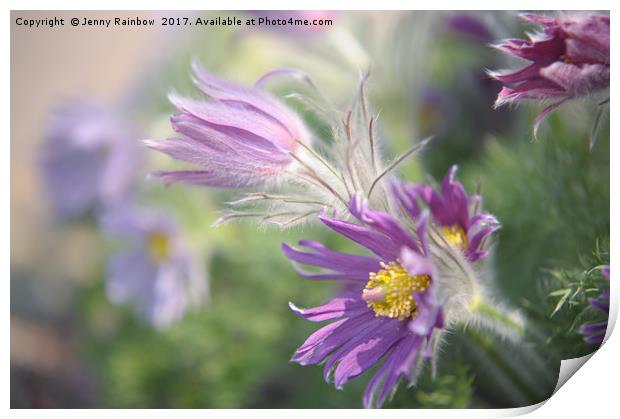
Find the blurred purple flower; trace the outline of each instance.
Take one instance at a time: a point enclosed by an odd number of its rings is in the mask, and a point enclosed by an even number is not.
[[[323,306],[303,310],[291,304],[293,311],[305,319],[316,322],[336,320],[313,333],[291,358],[302,365],[317,364],[325,361],[324,374],[326,380],[332,378],[337,389],[383,360],[385,360],[367,386],[364,396],[364,407],[380,407],[393,393],[402,376],[411,383],[415,382],[424,360],[434,358],[433,332],[444,327],[443,310],[436,298],[433,272],[426,235],[427,216],[414,214],[415,233],[410,232],[405,226],[387,213],[374,211],[355,196],[348,207],[361,224],[320,216],[325,225],[371,251],[375,256],[364,256],[336,252],[317,242],[304,240],[298,243],[308,251],[299,250],[283,244],[283,251],[293,262],[323,268],[324,272],[297,271],[303,276],[312,279],[335,279],[343,282],[343,292]],[[408,195],[409,200],[416,198]]]
[[[491,72],[490,75],[506,85],[498,95],[495,107],[525,99],[556,100],[540,113],[534,123],[534,137],[542,120],[567,100],[584,96],[592,92],[609,87],[610,79],[610,16],[590,13],[572,16],[547,17],[534,14],[524,14],[523,18],[542,26],[543,32],[535,35],[530,35],[530,40],[510,39],[496,46],[500,50],[511,55],[523,58],[533,63],[517,72],[504,73]]]
[[[480,42],[489,42],[493,37],[492,33],[481,17],[477,16],[470,12],[460,12],[449,15],[445,21],[447,29],[455,34],[464,36],[473,40]]]
[[[601,344],[604,339],[608,324],[608,319],[600,322],[586,323],[581,326],[579,330],[579,333],[584,336],[584,341],[589,344]],[[589,298],[590,305],[609,316],[610,291],[608,289],[601,292],[597,298]],[[610,270],[609,266],[604,266],[601,270],[602,275],[609,281],[610,277]]]
[[[139,316],[158,328],[163,328],[181,319],[190,305],[201,302],[206,294],[206,280],[199,266],[192,257],[179,236],[173,220],[164,214],[155,214],[126,207],[103,214],[100,228],[107,237],[122,240],[123,247],[112,255],[107,265],[106,286],[107,293],[111,301],[117,304],[133,303]]]
[[[180,135],[163,141],[146,140],[145,144],[149,147],[164,153],[175,159],[191,163],[199,167],[195,170],[160,171],[154,174],[167,183],[178,181],[205,186],[233,188],[251,186],[275,179],[294,161],[290,154],[299,147],[299,142],[308,142],[307,130],[298,116],[283,105],[273,96],[257,87],[245,87],[218,78],[204,71],[198,64],[194,62],[195,82],[199,88],[213,99],[209,101],[188,99],[171,95],[170,99],[180,112],[171,117],[172,128]]]
[[[41,152],[41,169],[42,181],[56,216],[62,219],[68,219],[80,216],[92,210],[123,203],[130,194],[134,185],[142,156],[142,151],[138,144],[136,131],[111,110],[90,102],[76,102],[63,105],[53,110]]]
[[[439,136],[443,134],[451,128],[454,122],[455,116],[453,103],[446,91],[434,86],[426,86],[423,90],[420,96],[417,117],[419,128],[423,136],[435,135]]]
[[[463,250],[465,255],[470,262],[475,262],[487,256],[488,252],[484,248],[484,241],[501,226],[495,217],[487,213],[479,213],[481,199],[479,195],[467,195],[462,184],[454,178],[458,168],[455,164],[449,170],[442,181],[440,192],[435,191],[432,186],[424,184],[404,184],[396,181],[392,185],[393,195],[397,196],[400,203],[404,204],[410,213],[420,215],[422,211],[418,204],[418,199],[425,203],[430,209],[433,223],[438,227],[441,234],[446,241],[452,245]]]

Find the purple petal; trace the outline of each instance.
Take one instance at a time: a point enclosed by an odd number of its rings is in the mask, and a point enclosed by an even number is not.
[[[171,116],[171,123],[174,130],[195,141],[208,148],[210,152],[251,154],[256,154],[262,158],[274,158],[281,159],[285,157],[291,159],[269,140],[242,129],[234,129],[230,127],[223,127],[206,122],[190,114],[181,113]]]
[[[585,337],[584,341],[589,344],[602,344],[604,340],[605,335],[604,331],[603,333],[601,333]]]
[[[493,107],[499,107],[505,104],[521,100],[545,100],[553,98],[564,98],[568,95],[564,89],[545,79],[538,79],[525,82],[513,88],[507,87],[503,87],[499,94]]]
[[[49,153],[45,155],[41,164],[43,184],[55,213],[59,218],[68,219],[82,215],[97,206],[100,179],[106,165],[100,154],[96,151],[73,149],[57,149],[53,154]]]
[[[589,301],[590,305],[605,313],[609,313],[609,309],[610,305],[609,298],[605,299],[597,299],[591,298],[587,301]]]
[[[228,152],[214,149],[188,137],[175,137],[160,141],[156,141],[144,140],[144,144],[150,148],[166,154],[175,159],[191,163],[204,168],[230,171],[238,169],[247,172],[254,172],[258,176],[263,171],[270,170],[274,172],[280,171],[286,164],[289,160],[281,155],[276,154],[271,156],[267,156],[259,151],[242,150],[240,147],[236,151],[230,150]]]
[[[593,48],[590,43],[577,39],[566,39],[566,56],[573,63],[577,64],[598,63],[606,65],[610,65],[610,57],[608,47],[606,50],[602,49]]]
[[[468,203],[467,195],[461,183],[455,179],[456,173],[458,169],[457,165],[453,165],[443,179],[441,185],[442,196],[444,201],[444,211],[449,208],[451,221],[448,221],[449,224],[459,224],[466,230],[469,226]],[[440,224],[443,222],[439,219]]]
[[[361,298],[361,290],[358,290],[355,296],[351,294],[338,297],[331,300],[326,304],[317,307],[306,309],[297,308],[293,303],[288,303],[291,310],[301,317],[314,322],[319,322],[344,317],[354,317],[369,309],[366,304]]]
[[[537,139],[538,128],[544,119],[552,112],[564,103],[566,99],[560,101],[550,105],[545,108],[536,118],[534,122],[533,129],[533,135],[534,139]]]
[[[579,330],[579,333],[586,335],[599,334],[597,333],[605,332],[607,328],[608,323],[609,322],[605,321],[603,322],[591,323],[587,323],[581,326]]]
[[[298,349],[293,358],[294,361],[304,365],[319,363],[324,359],[332,352],[353,338],[370,330],[375,329],[382,324],[382,319],[376,318],[374,312],[369,310],[364,313],[356,317],[348,318],[343,321],[338,321],[338,327],[331,328],[326,331],[323,328],[311,335],[302,346]]]
[[[364,394],[364,405],[366,408],[381,407],[389,395],[395,388],[398,378],[403,375],[411,377],[412,367],[423,339],[417,336],[411,335],[402,340],[394,347],[383,365],[377,371],[369,383]]]
[[[285,244],[282,244],[282,250],[288,258],[296,262],[333,270],[335,274],[328,273],[324,274],[324,278],[331,278],[340,274],[348,279],[352,279],[367,282],[369,277],[369,273],[378,271],[380,268],[380,261],[371,257],[354,255],[337,252],[329,249],[319,243],[311,241],[299,241],[300,245],[315,251],[315,253],[303,252],[295,249]],[[317,277],[311,274],[303,274],[320,279],[323,275]]]
[[[549,26],[554,26],[558,24],[558,22],[556,18],[549,17],[532,13],[524,13],[519,16],[524,19],[540,25]]]
[[[410,321],[408,325],[409,329],[413,334],[424,337],[430,337],[435,328],[444,328],[444,321],[443,312],[441,306],[436,299],[433,282],[430,287],[425,292],[415,293],[415,297],[418,307],[418,316],[414,319]]]
[[[370,368],[391,348],[393,344],[400,340],[406,332],[403,330],[401,322],[393,319],[388,319],[383,326],[371,331],[365,335],[353,339],[345,345],[329,359],[324,368],[326,377],[334,366],[337,365],[334,374],[334,383],[336,388],[339,389],[347,382],[351,379],[361,374]]]
[[[222,127],[231,127],[239,130],[243,130],[272,142],[276,146],[284,150],[292,150],[295,146],[295,138],[283,127],[268,116],[250,107],[240,104],[228,103],[216,101],[201,101],[170,95],[170,101],[182,112],[193,116],[209,124],[220,126],[220,130],[225,129]]]
[[[504,83],[509,84],[518,83],[538,78],[540,78],[540,70],[542,67],[539,63],[534,63],[520,70],[510,73],[506,73],[490,72],[489,75],[493,78]]]
[[[141,162],[141,149],[137,147],[136,135],[132,126],[109,109],[89,102],[76,102],[62,105],[51,112],[49,126],[46,131],[46,136],[42,145],[40,167],[44,187],[56,216],[62,219],[68,219],[81,216],[90,211],[121,204],[131,193],[136,181],[136,174]]]
[[[567,56],[576,63],[587,57],[589,61],[609,65],[610,37],[610,17],[606,15],[596,14],[591,14],[584,17],[576,19],[563,19],[560,24],[562,29],[568,38],[567,43]],[[578,44],[573,44],[573,48],[569,49],[569,41],[578,41]]]
[[[440,226],[449,225],[458,225],[467,230],[469,223],[469,205],[468,198],[461,183],[454,179],[457,169],[457,165],[451,167],[441,182],[441,196],[437,193],[428,185],[420,185],[417,189],[420,198],[430,207],[433,220]]]
[[[315,348],[323,342],[326,338],[330,336],[346,322],[350,319],[345,318],[331,323],[321,328],[308,337],[304,343],[298,348],[296,352],[293,356],[291,360],[296,362],[300,362],[302,365],[306,365],[299,361],[304,355],[308,355],[309,351]]]
[[[224,173],[216,171],[204,170],[176,170],[174,171],[160,171],[152,173],[152,175],[161,179],[164,183],[168,184],[179,182],[195,185],[203,186],[227,188],[236,188],[254,185],[261,181],[261,179],[246,173],[239,173],[236,178],[231,177],[229,173]]]
[[[472,254],[478,251],[483,241],[491,234],[499,229],[498,224],[493,226],[489,226],[482,229],[478,231],[470,237],[470,232],[468,232],[468,248],[467,250],[468,254]],[[472,258],[468,258],[473,262]]]
[[[362,200],[360,196],[356,196],[351,199],[349,206],[350,213],[368,226],[381,233],[391,238],[393,242],[400,244],[402,246],[407,246],[418,250],[418,245],[413,239],[410,233],[405,230],[393,217],[386,213],[372,210],[368,207],[367,203]]]
[[[189,273],[184,265],[181,261],[171,261],[160,265],[157,278],[150,278],[153,282],[151,301],[143,306],[145,311],[146,317],[154,326],[161,328],[166,327],[182,318],[188,306],[188,297],[186,287],[187,276]]]
[[[610,267],[608,264],[607,266],[603,266],[601,269],[601,273],[608,281],[610,277]]]
[[[556,60],[564,51],[565,46],[561,37],[551,36],[545,39],[540,39],[535,42],[531,42],[517,39],[510,39],[501,44],[496,46],[496,48],[506,53],[538,63],[542,65],[546,65]]]
[[[196,77],[196,82],[199,88],[210,96],[228,104],[235,105],[242,105],[268,117],[286,131],[288,139],[304,139],[303,126],[300,120],[295,114],[279,103],[277,99],[273,97],[268,93],[256,88],[249,88],[232,83],[218,78],[204,71],[195,60],[192,64]]]
[[[408,184],[393,177],[389,184],[391,198],[393,198],[397,207],[402,208],[411,219],[417,219],[421,213],[421,209],[418,204],[417,199],[423,193],[419,190],[421,185]]]
[[[410,276],[423,275],[431,277],[433,276],[433,269],[432,265],[430,261],[427,257],[412,249],[405,247],[403,247],[401,251],[400,258],[402,265],[407,271]]]
[[[108,296],[113,303],[118,304],[128,303],[136,296],[148,294],[148,288],[151,282],[157,275],[157,270],[156,266],[150,263],[147,255],[143,249],[136,248],[131,250],[113,255],[108,263],[107,272],[106,289]]]
[[[541,75],[559,85],[565,89],[570,97],[577,97],[586,95],[593,91],[608,87],[610,78],[610,72],[609,67],[598,64],[589,64],[579,67],[573,64],[568,64],[561,62],[556,62],[546,67],[541,69]]]
[[[416,234],[420,242],[421,251],[423,255],[430,255],[430,250],[428,242],[427,230],[430,216],[429,218],[428,210],[424,210],[419,217],[417,221],[416,230]]]
[[[370,250],[383,259],[390,261],[396,260],[400,252],[400,245],[394,242],[388,237],[381,233],[372,230],[366,227],[344,221],[332,219],[322,216],[318,218],[326,225],[333,230],[345,236]]]

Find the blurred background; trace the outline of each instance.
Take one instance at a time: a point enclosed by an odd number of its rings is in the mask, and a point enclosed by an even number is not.
[[[195,57],[211,72],[249,85],[273,67],[302,68],[337,109],[345,110],[356,93],[360,78],[369,73],[368,89],[387,159],[429,135],[437,135],[428,150],[401,167],[401,175],[414,182],[440,178],[451,164],[460,164],[460,178],[470,193],[481,187],[487,209],[503,223],[493,261],[499,298],[522,312],[528,322],[528,335],[518,346],[469,330],[455,330],[443,347],[435,380],[426,370],[415,390],[401,387],[388,407],[514,407],[536,403],[548,397],[555,387],[560,360],[589,353],[597,347],[584,343],[577,330],[580,323],[597,317],[587,306],[587,299],[601,282],[591,269],[609,261],[609,122],[604,120],[596,147],[589,149],[589,135],[596,110],[591,101],[576,102],[557,111],[542,125],[539,142],[531,142],[531,126],[541,107],[537,104],[494,110],[492,105],[501,87],[486,76],[485,69],[510,68],[516,64],[488,46],[508,37],[520,37],[528,27],[512,12],[331,12],[321,15],[333,24],[309,28],[160,26],[31,28],[15,25],[16,18],[138,18],[253,17],[257,12],[11,12],[11,407],[359,408],[369,373],[337,391],[323,380],[320,367],[301,367],[288,359],[316,326],[298,318],[287,309],[289,300],[305,308],[323,302],[335,291],[331,284],[303,282],[280,251],[280,243],[311,237],[343,250],[349,245],[328,232],[310,225],[284,232],[241,222],[210,228],[231,193],[179,185],[166,188],[146,175],[151,171],[175,165],[167,158],[147,152],[137,172],[139,204],[160,209],[172,217],[206,274],[210,298],[172,326],[159,330],[141,319],[130,305],[115,305],[107,298],[103,279],[110,250],[92,213],[70,222],[55,217],[41,174],[42,145],[50,128],[50,111],[65,102],[89,100],[112,109],[136,129],[135,140],[171,136],[169,93],[173,90],[200,98],[190,80],[190,61]],[[304,111],[294,97],[276,90],[289,106]],[[320,133],[322,124],[307,114],[307,123]],[[279,12],[280,17],[303,16],[303,12]]]

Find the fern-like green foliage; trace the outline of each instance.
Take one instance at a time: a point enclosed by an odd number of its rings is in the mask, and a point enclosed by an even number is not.
[[[558,350],[562,358],[570,358],[582,356],[590,353],[597,347],[584,342],[582,335],[578,333],[579,327],[586,322],[606,320],[607,315],[593,308],[589,303],[589,298],[596,298],[604,290],[609,289],[609,282],[601,275],[600,267],[608,264],[609,253],[597,245],[591,254],[581,257],[579,261],[582,267],[559,267],[548,270],[548,277],[541,288],[541,293],[547,293],[547,304],[544,311],[533,311],[531,317],[537,316],[539,322],[547,326],[547,343]]]

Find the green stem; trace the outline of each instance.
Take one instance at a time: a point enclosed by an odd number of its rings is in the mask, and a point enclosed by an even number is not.
[[[470,340],[476,344],[486,355],[486,360],[496,366],[513,384],[526,398],[533,402],[541,399],[541,397],[536,390],[532,389],[525,379],[521,376],[517,370],[511,366],[510,362],[506,360],[503,353],[495,348],[495,346],[484,336],[470,329],[466,333]]]
[[[526,330],[524,326],[503,313],[496,308],[482,301],[476,303],[473,311],[490,318],[504,325],[513,329],[519,333],[524,334]]]

